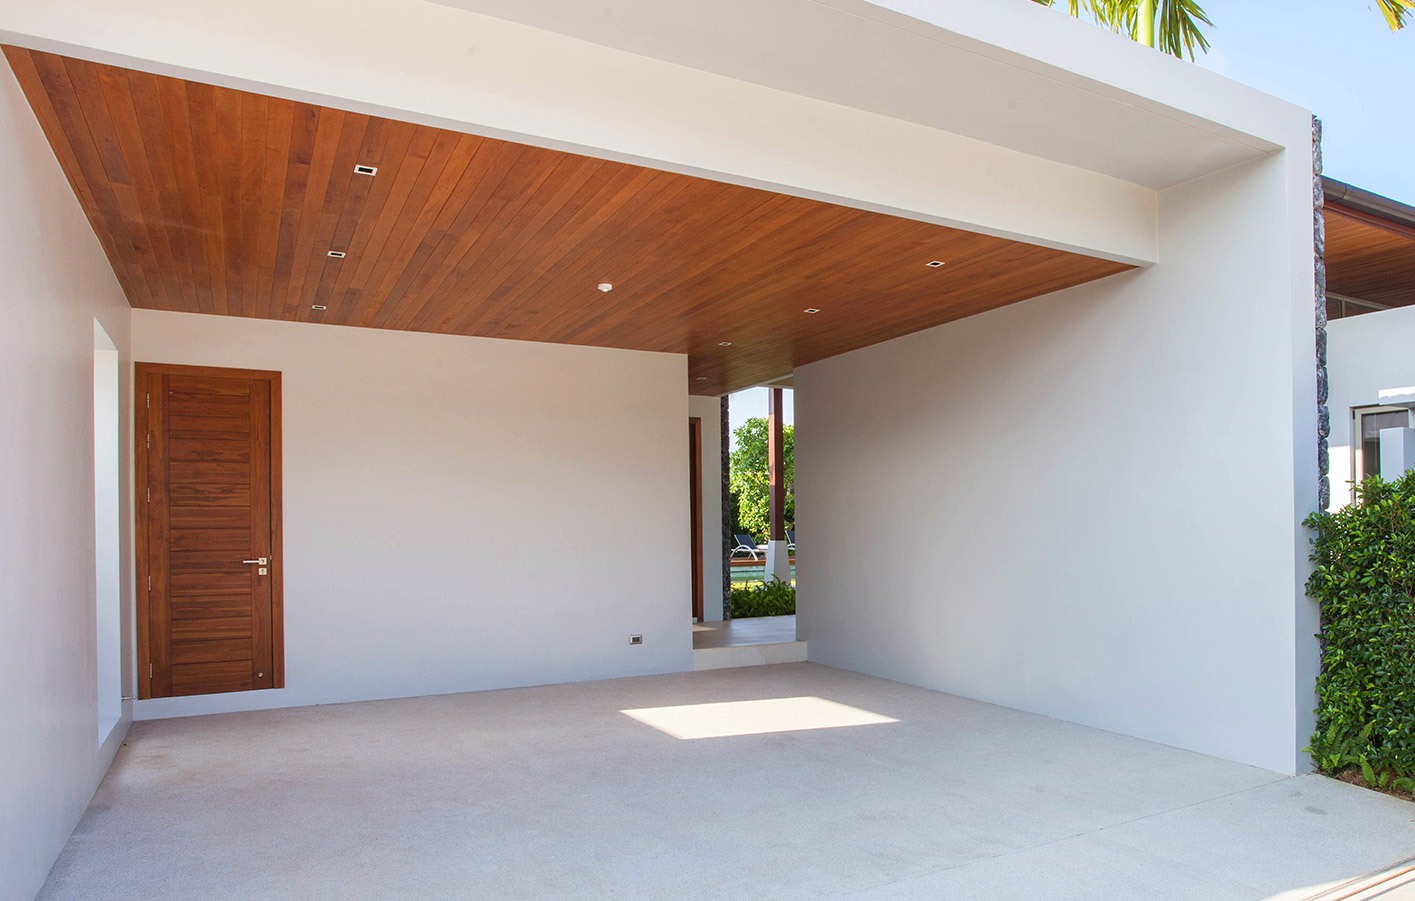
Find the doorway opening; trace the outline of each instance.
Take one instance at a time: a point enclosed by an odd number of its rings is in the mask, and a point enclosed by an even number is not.
[[[97,740],[101,747],[121,718],[122,690],[121,637],[119,445],[119,358],[117,348],[99,323],[94,319],[93,382],[93,434],[96,652]]]
[[[730,613],[722,622],[701,623],[694,631],[695,669],[804,660],[804,650],[796,631],[796,540],[794,494],[794,413],[790,386],[773,384],[736,393],[728,398],[727,461],[728,497],[724,509]]]

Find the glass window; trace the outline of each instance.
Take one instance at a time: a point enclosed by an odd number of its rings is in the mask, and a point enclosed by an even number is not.
[[[1359,478],[1363,480],[1367,477],[1380,474],[1380,430],[1390,428],[1404,428],[1409,426],[1409,412],[1403,408],[1393,410],[1388,408],[1359,413],[1361,444],[1361,464]]]

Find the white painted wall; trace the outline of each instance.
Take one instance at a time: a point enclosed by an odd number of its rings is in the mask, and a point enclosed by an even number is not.
[[[1018,304],[795,370],[799,629],[816,661],[1075,721],[1285,772],[1301,769],[1313,702],[1315,607],[1301,595],[1306,542],[1296,523],[1316,498],[1311,234],[1304,120],[1290,122],[1293,151],[1160,192],[1158,266]]]
[[[137,310],[133,312],[133,358],[139,361],[269,369],[282,371],[286,689],[139,701],[137,718],[475,690],[691,669],[689,545],[686,362],[683,356],[486,339]],[[632,577],[625,576],[624,539],[637,543]],[[631,632],[644,635],[642,646],[629,646]]]
[[[0,761],[0,900],[28,901],[39,888],[126,732],[124,721],[102,746],[98,741],[93,430],[94,322],[97,318],[119,350],[123,363],[119,388],[127,397],[128,308],[106,259],[8,67],[0,66],[0,289],[0,509]],[[125,439],[119,477],[126,487],[130,462]],[[130,404],[122,404],[119,429],[128,434]],[[124,599],[130,599],[131,569],[123,569]],[[125,559],[130,552],[129,529],[120,538]],[[132,514],[124,502],[123,523]]]
[[[1329,389],[1328,405],[1331,416],[1330,453],[1331,509],[1336,510],[1350,502],[1353,474],[1353,430],[1352,413],[1354,408],[1381,404],[1380,391],[1415,386],[1415,358],[1410,351],[1415,345],[1415,307],[1405,307],[1334,320],[1328,323],[1328,367]]]
[[[702,534],[704,577],[704,622],[721,621],[723,617],[722,535],[721,462],[721,398],[689,395],[689,416],[702,418],[703,459],[702,464]]]

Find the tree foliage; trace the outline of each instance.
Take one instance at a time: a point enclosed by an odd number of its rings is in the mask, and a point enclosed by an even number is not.
[[[729,486],[736,506],[738,524],[761,542],[769,537],[770,519],[769,508],[768,435],[768,419],[754,416],[735,431],[736,445],[730,456]],[[785,528],[794,528],[794,430],[792,425],[784,425],[785,487]]]
[[[1308,594],[1319,601],[1321,609],[1322,670],[1318,682],[1317,726],[1310,748],[1317,766],[1325,771],[1357,770],[1373,787],[1415,790],[1415,618],[1415,470],[1392,482],[1370,477],[1359,487],[1357,502],[1337,512],[1313,514],[1305,523],[1315,531],[1312,559],[1316,565],[1307,585]]]
[[[1067,0],[1068,11],[1073,16],[1089,15],[1097,23],[1113,32],[1141,39],[1137,32],[1142,19],[1142,7],[1153,9],[1154,23],[1153,41],[1141,40],[1173,56],[1194,58],[1196,47],[1200,53],[1208,51],[1209,43],[1204,33],[1205,27],[1212,27],[1213,23],[1197,0]],[[1392,31],[1400,30],[1415,11],[1415,0],[1377,0],[1382,14]],[[1056,5],[1056,0],[1034,0],[1048,7]]]

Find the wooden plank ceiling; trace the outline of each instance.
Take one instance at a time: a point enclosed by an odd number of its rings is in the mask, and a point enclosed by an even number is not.
[[[1389,307],[1415,304],[1415,228],[1334,203],[1327,203],[1325,209],[1327,288],[1329,293]],[[1329,302],[1329,314],[1335,311]]]
[[[133,307],[687,353],[690,392],[712,396],[789,375],[793,367],[1131,268],[1122,264],[822,202],[6,46],[6,54]],[[377,167],[377,176],[355,174],[356,164]]]

